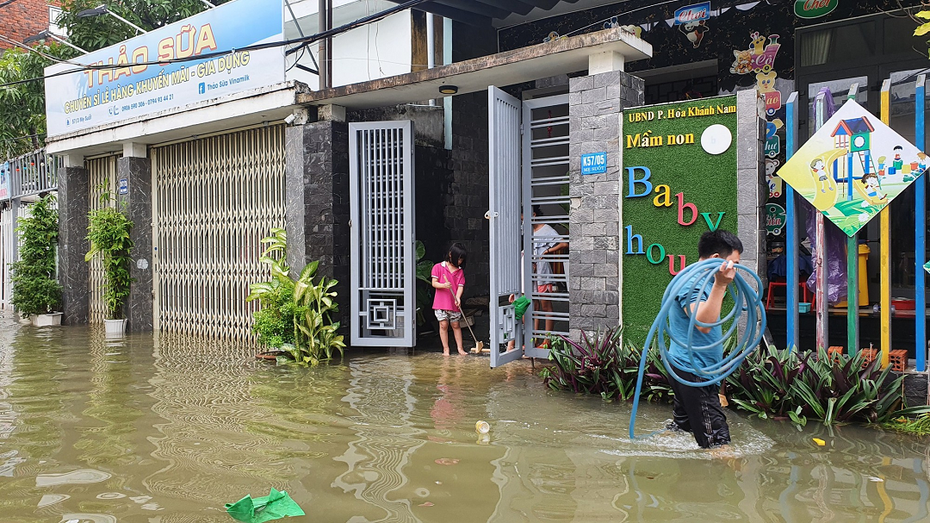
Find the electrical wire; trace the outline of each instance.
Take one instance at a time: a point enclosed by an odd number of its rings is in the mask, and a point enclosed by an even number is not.
[[[726,291],[735,302],[731,311],[716,322],[704,323],[698,320],[696,312],[689,314],[690,320],[686,339],[680,339],[669,330],[669,316],[675,307],[680,307],[678,296],[687,290],[687,296],[703,296],[714,283],[716,273],[722,269],[721,259],[715,258],[698,262],[680,271],[668,286],[663,296],[661,309],[650,329],[643,348],[629,425],[629,435],[631,439],[648,437],[660,431],[641,436],[635,436],[635,424],[645,371],[648,352],[653,345],[657,347],[664,365],[670,377],[682,384],[691,387],[703,387],[718,384],[737,369],[746,357],[757,348],[766,327],[766,314],[761,298],[762,282],[758,275],[748,267],[737,264],[733,266],[737,270],[733,281]],[[696,353],[722,349],[725,341],[735,334],[739,324],[738,319],[745,313],[745,330],[734,349],[718,363],[704,366],[696,358]],[[699,327],[717,327],[730,322],[730,326],[720,339],[713,343],[699,346],[694,346],[694,332]],[[688,365],[680,365],[669,357],[666,337],[673,343],[685,349],[688,355]],[[680,371],[693,374],[701,380],[693,382],[678,376]]]

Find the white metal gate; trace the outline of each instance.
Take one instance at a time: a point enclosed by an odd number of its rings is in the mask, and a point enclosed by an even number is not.
[[[12,288],[10,264],[14,262],[13,255],[13,246],[15,239],[13,216],[13,210],[11,206],[8,206],[0,212],[0,263],[2,263],[2,279],[0,279],[0,308],[12,310],[10,302],[12,295]]]
[[[520,357],[523,353],[519,350],[507,352],[507,344],[523,339],[523,324],[515,320],[514,307],[508,297],[522,293],[521,283],[520,256],[521,239],[520,220],[522,189],[521,153],[521,102],[492,85],[489,89],[489,210],[485,217],[489,220],[490,244],[490,314],[493,322],[490,334],[491,367],[496,367]]]
[[[533,301],[525,317],[525,352],[528,356],[548,358],[548,349],[538,348],[549,335],[569,335],[569,274],[568,235],[570,204],[569,189],[570,140],[568,94],[525,101],[523,105],[524,130],[522,147],[524,235],[524,284]],[[547,225],[556,231],[554,235],[545,235],[545,228],[537,231],[537,227]],[[567,248],[546,254],[548,250],[564,244]],[[545,274],[539,269],[545,265],[551,268],[551,273]],[[543,215],[532,217],[535,206],[539,208]]]
[[[414,346],[416,321],[415,284],[415,247],[413,125],[411,121],[349,123],[350,176],[351,284],[350,344],[354,346]]]
[[[88,172],[89,188],[89,195],[88,202],[90,210],[96,210],[108,205],[115,205],[118,154],[84,160]],[[94,323],[102,323],[107,315],[106,304],[103,297],[105,280],[103,265],[98,256],[93,258],[89,263],[89,322]],[[103,193],[108,193],[109,198],[105,199],[100,198]]]
[[[270,271],[260,261],[261,241],[275,227],[283,227],[285,222],[285,172],[284,125],[278,125],[247,130],[152,148],[150,152],[153,176],[153,208],[154,326],[159,330],[240,340],[251,339],[252,314],[258,307],[257,302],[245,303],[249,284],[270,279]]]
[[[491,310],[491,366],[497,366],[522,356],[548,358],[545,340],[549,335],[567,335],[569,331],[568,250],[557,246],[569,244],[569,134],[568,95],[560,95],[521,102],[492,86],[489,90],[489,191],[490,209],[486,217],[490,220]],[[521,322],[516,322],[510,296],[522,294],[532,300]],[[507,344],[512,341],[515,350],[507,353]],[[521,231],[520,212],[525,217]],[[554,270],[542,271],[544,265]],[[534,217],[536,207],[541,213]]]

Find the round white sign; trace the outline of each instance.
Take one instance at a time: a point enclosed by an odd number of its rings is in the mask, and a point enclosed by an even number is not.
[[[717,155],[721,154],[729,148],[732,142],[732,135],[730,131],[726,126],[719,124],[714,124],[705,129],[701,137],[701,146],[708,154]]]
[[[138,259],[136,264],[138,269],[142,270],[146,270],[148,267],[148,263],[146,259],[142,258]]]

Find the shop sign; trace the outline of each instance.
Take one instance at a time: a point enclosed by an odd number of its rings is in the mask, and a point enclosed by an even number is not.
[[[54,136],[170,110],[232,94],[283,82],[285,78],[284,47],[276,46],[265,49],[244,49],[255,44],[279,41],[283,39],[283,5],[281,1],[255,0],[236,0],[100,50],[73,59],[70,63],[56,64],[45,69],[46,114],[48,134]],[[93,69],[75,69],[73,63],[92,65]]]
[[[850,99],[777,172],[778,176],[849,236],[854,235],[918,178],[930,164],[925,154],[854,101]]]
[[[785,209],[780,205],[773,203],[766,203],[766,230],[768,235],[780,235],[785,226],[787,217]]]
[[[606,173],[607,169],[607,152],[598,152],[596,153],[583,154],[581,157],[581,174],[584,175],[599,174]]]
[[[799,18],[812,19],[822,17],[832,12],[838,5],[838,0],[796,0],[794,7],[794,12]]]
[[[711,3],[708,1],[683,7],[676,10],[674,16],[674,24],[678,25],[706,20],[710,18]]]

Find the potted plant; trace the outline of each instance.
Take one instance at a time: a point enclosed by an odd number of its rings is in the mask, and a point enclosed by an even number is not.
[[[19,218],[16,230],[20,244],[18,261],[11,264],[13,291],[11,302],[24,319],[31,317],[33,324],[37,326],[60,325],[62,312],[60,312],[62,297],[62,286],[56,281],[56,247],[58,236],[58,212],[53,206],[55,196],[47,195],[34,204],[31,208],[30,216]]]
[[[334,299],[337,293],[332,290],[338,280],[315,277],[319,262],[315,261],[306,265],[296,280],[290,276],[290,269],[283,258],[286,248],[286,235],[284,229],[276,228],[271,231],[272,235],[263,239],[262,244],[268,244],[260,260],[270,266],[272,280],[249,285],[251,292],[246,301],[259,300],[261,307],[254,315],[253,331],[258,335],[258,342],[276,350],[269,353],[259,354],[273,357],[277,362],[295,362],[300,365],[314,365],[331,360],[337,350],[341,356],[345,347],[343,335],[338,334],[340,323],[332,321],[332,314],[338,311],[338,305]],[[272,258],[275,254],[280,255],[278,259]]]
[[[115,207],[107,205],[102,208],[94,210],[89,213],[88,239],[90,243],[90,250],[85,256],[85,261],[89,261],[98,255],[102,262],[105,276],[104,293],[107,315],[105,322],[105,331],[108,336],[122,334],[125,330],[126,320],[123,313],[124,304],[130,293],[130,287],[133,280],[130,275],[132,242],[130,234],[133,224],[124,213]],[[101,197],[101,201],[109,203],[110,195],[105,192]]]

